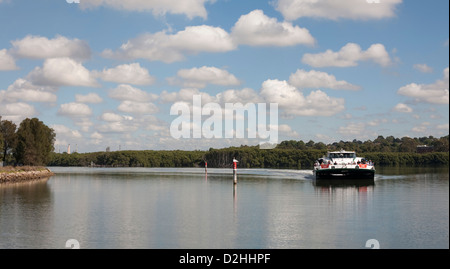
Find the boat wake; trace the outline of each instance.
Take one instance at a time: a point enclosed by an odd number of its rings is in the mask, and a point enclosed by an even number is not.
[[[306,180],[310,180],[314,179],[313,174],[311,170],[290,170],[268,169],[242,169],[240,170],[239,171],[239,175],[244,176],[248,175],[251,176],[258,176],[271,177],[279,179],[289,179]]]
[[[209,176],[225,176],[233,174],[233,170],[228,168],[208,168],[206,172],[204,168],[127,168],[99,168],[77,167],[76,168],[70,167],[51,167],[51,170],[58,174],[114,174],[112,175],[134,173],[143,175],[148,174],[171,175],[181,175],[179,174],[194,176],[207,174]],[[242,178],[253,177],[261,177],[279,179],[312,180],[314,179],[312,170],[306,170],[260,169],[253,169],[251,168],[247,169],[243,168],[237,170],[238,176]]]
[[[399,180],[407,178],[407,175],[387,175],[378,174],[375,176],[375,180],[377,181],[390,180]]]

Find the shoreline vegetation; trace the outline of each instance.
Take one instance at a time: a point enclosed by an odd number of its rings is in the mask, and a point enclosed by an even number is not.
[[[34,166],[15,166],[17,167],[10,166],[5,167],[0,167],[0,183],[16,183],[28,181],[41,179],[50,177],[55,174],[46,167]]]
[[[449,166],[449,135],[443,137],[437,138],[432,136],[415,138],[405,137],[400,138],[379,136],[374,140],[360,141],[355,139],[351,141],[341,141],[328,144],[311,141],[306,142],[293,140],[283,141],[273,149],[262,149],[258,146],[251,146],[243,145],[239,147],[231,147],[227,148],[189,151],[177,150],[134,150],[112,151],[107,150],[103,152],[81,153],[51,153],[47,166],[116,167],[205,167],[205,162],[209,168],[231,168],[235,157],[239,162],[238,166],[242,168],[298,169],[312,169],[315,160],[325,155],[329,151],[337,151],[343,149],[356,152],[358,156],[363,157],[375,163],[376,166]]]
[[[239,162],[239,167],[244,168],[264,168],[287,169],[312,169],[315,160],[326,154],[326,150],[313,150],[279,149],[267,150],[254,147],[242,147],[238,148],[212,149],[208,151],[183,151],[179,150],[169,151],[154,151],[150,150],[136,151],[125,151],[82,153],[53,153],[48,166],[83,167],[187,167],[205,167],[206,161],[208,168],[231,168],[234,156]],[[449,152],[412,153],[404,152],[368,152],[363,154],[357,154],[373,162],[378,166],[449,166]]]
[[[37,118],[25,118],[17,128],[16,124],[8,120],[2,120],[0,115],[0,150],[3,165],[14,165],[0,168],[0,183],[7,182],[17,182],[42,178],[54,175],[47,167],[52,166],[79,167],[147,167],[178,168],[201,167],[220,168],[231,168],[233,164],[233,159],[238,159],[240,168],[298,169],[312,169],[315,160],[325,155],[329,151],[335,151],[343,149],[357,152],[357,155],[375,163],[375,166],[449,166],[449,135],[438,138],[432,136],[415,138],[405,137],[400,138],[379,136],[374,140],[361,141],[356,139],[352,141],[342,141],[326,144],[320,142],[296,140],[283,141],[271,149],[262,149],[258,146],[248,146],[232,147],[217,149],[187,151],[183,150],[137,150],[111,151],[109,145],[104,152],[80,153],[55,153],[54,143],[56,135],[54,131]]]

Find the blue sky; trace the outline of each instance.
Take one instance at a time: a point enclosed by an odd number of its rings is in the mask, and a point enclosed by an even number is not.
[[[192,104],[193,94],[202,94],[202,103],[278,103],[278,140],[297,140],[323,142],[375,139],[379,135],[401,137],[444,136],[449,133],[449,2],[445,0],[426,1],[412,0],[380,0],[378,4],[363,0],[266,0],[208,0],[160,1],[80,0],[79,4],[64,0],[0,0],[0,115],[19,124],[25,117],[37,117],[56,131],[56,151],[64,152],[69,144],[80,152],[125,149],[205,149],[258,143],[250,138],[174,139],[170,132],[171,122],[178,117],[170,114],[171,106],[178,103]]]

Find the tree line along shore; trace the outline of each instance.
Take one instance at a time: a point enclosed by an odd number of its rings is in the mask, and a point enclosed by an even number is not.
[[[327,145],[310,141],[306,144],[302,141],[283,141],[275,149],[261,149],[257,146],[244,146],[219,149],[211,148],[205,151],[159,150],[124,151],[81,153],[51,153],[49,166],[92,166],[115,167],[204,167],[206,162],[208,167],[217,168],[224,168],[231,167],[233,158],[238,159],[240,168],[266,168],[289,169],[312,169],[314,161],[331,151],[343,149],[356,151],[358,155],[372,161],[378,166],[449,166],[448,136],[440,138],[414,139],[407,138],[401,139],[387,139],[379,137],[375,141],[365,141],[340,142]],[[417,153],[417,145],[425,146],[432,152]]]
[[[29,118],[24,119],[18,127],[14,122],[7,120],[2,120],[0,115],[0,146],[2,159],[0,161],[4,166],[8,165],[21,166],[25,165],[32,166],[45,166],[50,160],[50,155],[54,150],[54,144],[56,135],[53,129],[44,124],[43,122],[36,118],[29,119]]]
[[[257,146],[247,146],[233,147],[218,149],[211,148],[203,151],[163,150],[145,150],[81,153],[54,153],[55,131],[36,118],[24,119],[18,127],[11,121],[0,119],[0,153],[4,165],[23,166],[94,166],[117,167],[203,167],[207,161],[208,167],[220,168],[231,167],[233,158],[239,160],[239,167],[248,168],[311,169],[314,161],[329,152],[343,149],[356,151],[358,156],[364,157],[379,166],[449,166],[449,135],[438,138],[432,136],[415,138],[405,137],[400,138],[379,136],[374,140],[361,141],[355,139],[351,141],[341,141],[328,144],[321,142],[294,140],[280,142],[274,149],[261,149]]]
[[[0,159],[0,183],[13,183],[22,182],[39,179],[48,178],[54,174],[54,173],[45,167],[50,160],[50,154],[54,151],[55,131],[36,118],[29,119],[29,118],[24,119],[18,127],[14,122],[7,120],[2,120],[0,115],[0,149],[2,159]]]
[[[378,166],[449,166],[449,135],[438,138],[430,137],[411,138],[407,137],[399,138],[378,136],[374,141],[368,140],[363,142],[358,140],[337,142],[327,145],[321,142],[310,141],[306,142],[293,140],[280,142],[274,149],[261,149],[257,146],[245,146],[217,149],[211,148],[205,151],[183,151],[179,150],[165,151],[147,150],[82,153],[51,153],[49,166],[94,166],[117,167],[204,167],[206,162],[209,167],[223,168],[231,167],[233,158],[238,159],[240,168],[267,168],[290,169],[312,169],[315,160],[325,155],[328,151],[332,151],[344,149],[356,151],[358,155],[372,161]],[[422,153],[417,150],[425,148],[428,152]]]
[[[266,168],[289,169],[312,169],[315,160],[323,156],[326,152],[318,150],[306,150],[284,149],[262,150],[249,147],[247,148],[230,148],[217,150],[201,151],[121,151],[111,152],[77,153],[70,154],[64,153],[53,153],[48,166],[66,166],[121,167],[204,167],[206,162],[208,167],[213,168],[231,168],[233,158],[238,159],[240,168]],[[422,154],[416,153],[386,152],[365,153],[362,156],[375,163],[376,166],[448,166],[449,162],[449,152],[435,152]]]

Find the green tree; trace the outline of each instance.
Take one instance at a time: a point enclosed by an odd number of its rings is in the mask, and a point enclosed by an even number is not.
[[[440,139],[433,141],[432,146],[433,146],[435,151],[442,152],[448,152],[449,150],[449,137],[448,135],[445,137],[441,137]]]
[[[400,140],[402,140],[402,142],[399,147],[399,152],[414,152],[416,151],[417,143],[414,139],[408,137],[404,137]]]
[[[6,163],[7,161],[7,157],[12,150],[15,146],[17,141],[16,128],[16,124],[11,121],[7,120],[4,120],[0,121],[0,137],[2,137],[3,141],[3,162]]]
[[[50,158],[51,153],[54,149],[55,134],[54,130],[45,125],[43,122],[36,118],[30,119],[28,118],[22,121],[17,131],[17,144],[15,148],[14,155],[17,163],[28,165],[46,165]]]

